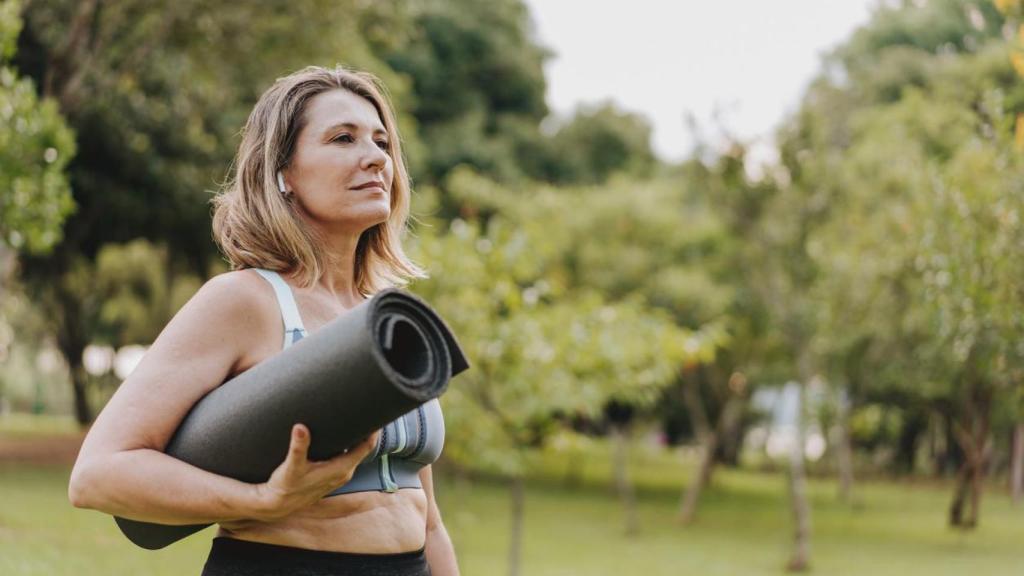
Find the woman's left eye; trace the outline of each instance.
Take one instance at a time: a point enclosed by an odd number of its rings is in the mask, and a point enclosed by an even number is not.
[[[351,143],[355,142],[354,137],[350,134],[345,133],[339,135],[332,140],[332,142],[338,142]],[[386,151],[388,150],[389,142],[386,140],[376,140],[375,143],[379,148]]]

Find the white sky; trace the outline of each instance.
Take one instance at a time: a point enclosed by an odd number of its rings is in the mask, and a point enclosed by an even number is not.
[[[693,144],[685,126],[685,113],[693,113],[702,127],[709,128],[717,108],[730,131],[744,138],[761,138],[764,145],[774,127],[796,107],[809,81],[820,68],[820,55],[847,38],[858,25],[865,23],[876,0],[619,0],[527,0],[541,42],[556,54],[547,62],[548,103],[554,112],[566,116],[579,103],[596,103],[610,98],[622,108],[645,115],[654,126],[654,148],[666,160],[679,160],[687,155]]]

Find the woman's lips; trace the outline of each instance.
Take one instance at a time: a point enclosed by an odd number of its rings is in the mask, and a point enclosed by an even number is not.
[[[371,190],[376,191],[385,194],[386,190],[381,182],[374,181],[365,183],[355,186],[351,187],[352,190]]]

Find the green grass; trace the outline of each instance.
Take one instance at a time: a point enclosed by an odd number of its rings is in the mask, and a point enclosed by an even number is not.
[[[658,450],[636,450],[632,471],[639,485],[640,535],[629,539],[622,534],[622,508],[608,488],[607,447],[597,444],[575,460],[564,453],[548,452],[532,461],[526,500],[523,574],[529,576],[612,575],[781,575],[790,536],[784,476],[743,471],[722,471],[703,501],[696,524],[684,529],[673,524],[680,488],[689,471],[679,456]],[[944,526],[950,487],[934,483],[874,483],[858,486],[862,505],[855,510],[835,502],[833,482],[811,481],[814,528],[812,559],[814,573],[833,575],[1015,575],[1024,573],[1024,507],[1014,509],[996,486],[985,495],[980,529],[965,535]],[[0,464],[0,575],[198,574],[212,537],[212,529],[156,553],[137,549],[121,536],[109,516],[71,508],[64,497],[69,468]],[[506,569],[509,516],[508,492],[499,480],[458,481],[439,474],[436,491],[445,521],[455,543],[464,575],[503,575]],[[570,487],[564,475],[574,461],[579,474]]]
[[[38,415],[18,413],[11,413],[0,416],[0,437],[27,437],[73,435],[79,433],[80,428],[72,416]]]
[[[526,509],[525,574],[536,576],[582,574],[634,574],[771,575],[783,573],[791,537],[784,475],[725,470],[716,475],[715,486],[702,501],[697,523],[684,529],[673,524],[680,490],[690,470],[677,457],[660,450],[639,450],[633,455],[631,471],[639,486],[641,535],[630,539],[623,536],[623,510],[608,488],[609,468],[606,446],[596,445],[582,461],[581,481],[572,489],[563,481],[570,458],[548,452],[533,462]],[[836,502],[834,481],[812,481],[809,486],[813,511],[812,569],[818,574],[841,575],[1015,575],[1024,573],[1024,507],[1013,508],[1006,496],[993,487],[983,501],[982,526],[968,535],[945,527],[945,518],[951,486],[935,483],[871,483],[859,486],[859,506],[854,508]],[[446,494],[441,504],[467,574],[499,574],[507,537],[507,497],[494,484],[464,488],[454,502]]]

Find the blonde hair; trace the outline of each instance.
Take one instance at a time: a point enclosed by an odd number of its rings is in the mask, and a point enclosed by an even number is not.
[[[401,245],[401,236],[406,231],[409,214],[411,187],[402,155],[395,117],[386,90],[379,80],[371,74],[338,66],[333,69],[311,66],[279,79],[260,97],[243,128],[242,139],[233,165],[234,172],[213,200],[213,237],[234,269],[257,267],[280,271],[293,271],[302,285],[311,286],[333,262],[326,261],[320,249],[321,238],[304,223],[291,202],[277,188],[276,173],[288,164],[294,153],[297,139],[306,122],[305,110],[311,98],[327,91],[340,89],[349,91],[368,100],[375,107],[389,137],[387,151],[393,162],[394,178],[391,189],[389,219],[364,231],[357,244],[354,267],[354,284],[361,294],[368,295],[391,286],[404,285],[411,279],[426,277],[425,272],[405,255]]]

